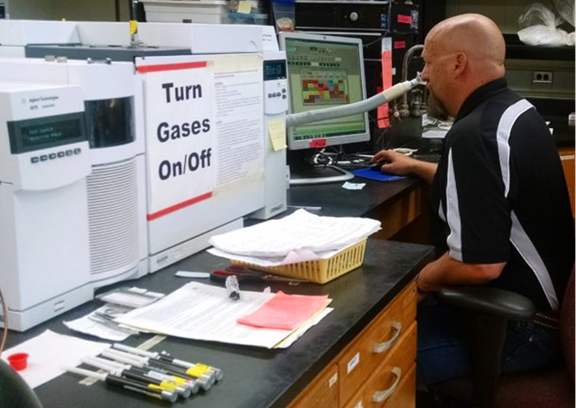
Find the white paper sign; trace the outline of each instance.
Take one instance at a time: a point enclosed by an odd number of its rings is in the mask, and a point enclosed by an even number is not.
[[[213,157],[215,153],[215,116],[213,110],[214,87],[212,73],[206,60],[194,62],[166,64],[151,72],[147,72],[144,83],[146,114],[146,139],[149,185],[149,199],[148,218],[153,219],[180,206],[185,206],[209,197],[216,184],[216,168]]]
[[[216,118],[217,144],[217,161],[218,167],[217,186],[220,187],[256,174],[262,174],[264,165],[263,93],[263,84],[262,57],[258,55],[232,55],[228,56],[211,56],[214,73],[214,110]]]

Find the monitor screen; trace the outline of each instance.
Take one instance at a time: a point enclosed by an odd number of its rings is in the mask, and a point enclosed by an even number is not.
[[[280,38],[281,48],[286,51],[288,72],[290,107],[290,113],[296,113],[348,104],[361,101],[366,97],[362,44],[360,39],[296,33],[281,33]],[[366,141],[370,139],[367,114],[363,113],[350,116],[302,125],[288,129],[288,145],[290,149],[321,148],[327,146]]]

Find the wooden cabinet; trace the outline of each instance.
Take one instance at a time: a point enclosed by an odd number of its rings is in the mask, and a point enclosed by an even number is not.
[[[417,342],[416,341],[416,324],[414,321],[400,342],[395,345],[386,359],[371,372],[369,377],[348,401],[344,408],[370,408],[393,406],[399,406],[406,408],[414,405],[414,395],[409,398],[403,397],[402,400],[405,401],[402,405],[393,405],[392,401],[399,399],[397,395],[402,390],[410,388],[414,388],[415,384],[409,384],[414,382],[415,360]]]
[[[338,366],[335,364],[331,364],[307,387],[306,392],[302,393],[291,406],[298,407],[329,408],[338,407],[339,393]]]
[[[570,197],[571,204],[573,217],[575,216],[575,147],[563,147],[559,149],[559,153],[564,172],[569,193]]]
[[[352,408],[383,407],[394,406],[410,407],[414,406],[416,340],[416,285],[412,281],[394,299],[322,372],[290,405],[290,408],[333,408],[337,407]]]

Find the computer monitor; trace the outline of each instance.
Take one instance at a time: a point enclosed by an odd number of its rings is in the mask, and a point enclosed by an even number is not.
[[[290,113],[296,113],[358,102],[366,98],[362,43],[360,39],[297,33],[281,33],[280,38],[281,48],[286,51],[289,83]],[[288,147],[294,150],[366,141],[370,139],[367,114],[365,113],[295,127],[288,130]]]
[[[366,98],[366,93],[362,44],[362,39],[298,33],[280,33],[280,48],[286,51],[288,74],[290,106],[290,113],[298,113],[317,109],[333,107],[361,101]],[[354,115],[287,128],[287,142],[290,150],[315,149],[342,144],[362,142],[370,140],[370,135],[367,112]]]

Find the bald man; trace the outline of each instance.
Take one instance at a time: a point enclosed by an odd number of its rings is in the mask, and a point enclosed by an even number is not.
[[[418,381],[420,385],[429,385],[468,375],[468,349],[461,322],[454,311],[440,307],[426,295],[452,285],[490,285],[518,292],[532,300],[540,313],[534,322],[509,325],[503,356],[503,372],[515,372],[537,369],[554,362],[560,356],[557,326],[557,314],[574,260],[574,227],[565,180],[553,139],[545,123],[530,103],[508,89],[504,76],[505,41],[494,21],[477,14],[466,14],[450,18],[438,24],[427,35],[422,55],[426,65],[422,74],[430,93],[436,113],[452,115],[456,120],[445,138],[442,157],[438,165],[418,161],[392,151],[380,151],[372,161],[386,160],[383,171],[400,175],[415,174],[431,184],[431,202],[433,213],[438,215],[445,252],[435,261],[427,265],[416,278],[420,298],[429,298],[418,305]]]

